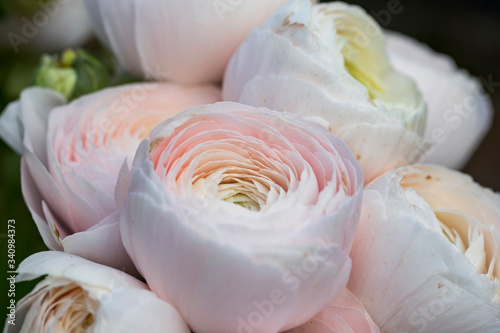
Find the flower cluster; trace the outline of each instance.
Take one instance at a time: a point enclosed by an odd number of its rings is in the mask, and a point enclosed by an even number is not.
[[[123,69],[150,81],[105,88],[70,101],[56,90],[30,86],[0,116],[0,137],[21,155],[22,193],[48,251],[34,254],[19,265],[17,282],[46,276],[16,307],[16,324],[6,321],[4,332],[95,332],[252,333],[500,332],[500,195],[478,185],[467,176],[451,169],[463,165],[490,126],[492,107],[475,79],[457,70],[453,62],[406,37],[386,32],[361,8],[337,2],[319,4],[309,0],[229,1],[175,0],[84,1],[98,39],[112,51]],[[447,106],[465,99],[469,120],[445,116]],[[450,133],[445,141],[432,138],[448,119],[462,134]]]

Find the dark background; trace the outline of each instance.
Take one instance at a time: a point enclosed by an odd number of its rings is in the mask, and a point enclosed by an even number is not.
[[[460,67],[466,69],[475,76],[486,78],[491,76],[494,82],[499,82],[498,86],[493,92],[489,92],[496,110],[500,110],[500,1],[399,0],[403,9],[399,14],[391,16],[390,22],[384,22],[384,28],[401,32],[429,45],[435,50],[452,56]],[[7,303],[6,273],[7,261],[7,219],[16,219],[16,262],[20,263],[24,258],[35,252],[45,249],[34,223],[24,204],[20,188],[19,157],[0,141],[0,267],[2,284],[0,284],[0,308],[5,310]],[[30,74],[38,60],[39,54],[29,50],[23,50],[15,55],[11,49],[0,49],[0,111],[4,108],[9,101],[16,99],[21,88],[27,84],[30,78]],[[500,192],[500,117],[497,112],[492,129],[466,167],[464,171],[472,175],[477,182]],[[390,0],[360,0],[347,2],[362,6],[367,12],[387,10]],[[0,0],[0,21],[12,14],[11,10],[18,1],[25,3],[30,2],[25,0]],[[16,293],[17,299],[33,287],[20,284]],[[95,48],[95,41],[88,44]],[[5,315],[2,309],[0,317]]]

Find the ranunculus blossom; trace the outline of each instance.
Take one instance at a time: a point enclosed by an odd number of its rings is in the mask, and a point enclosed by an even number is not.
[[[460,169],[464,166],[479,144],[491,126],[493,113],[491,101],[476,78],[472,77],[464,70],[458,70],[456,65],[452,59],[442,54],[437,54],[428,47],[404,35],[389,33],[387,37],[388,54],[395,68],[415,80],[428,106],[428,115],[426,129],[424,137],[434,146],[425,156],[423,160],[427,163],[436,163],[452,168]]]
[[[171,80],[183,83],[193,83],[220,82],[230,57],[251,29],[263,22],[265,18],[288,0],[170,0],[166,1],[154,0],[117,0],[111,1],[85,0],[96,34],[113,52],[123,66],[134,74],[161,80]]]
[[[287,332],[288,333],[380,333],[380,331],[362,305],[350,291],[345,289],[343,293],[336,299],[334,303],[330,305],[306,323]]]
[[[360,163],[367,183],[385,171],[417,161],[426,148],[422,139],[426,117],[426,105],[414,82],[392,68],[385,50],[385,38],[382,30],[375,21],[361,8],[338,2],[314,5],[307,0],[294,0],[279,9],[263,24],[251,32],[232,58],[226,71],[223,89],[223,99],[242,103],[258,107],[262,106],[279,111],[287,111],[301,115],[322,118],[327,122],[332,132],[346,142]]]
[[[171,84],[152,84],[129,85],[104,90],[84,97],[66,105],[63,96],[50,90],[31,88],[22,93],[20,100],[9,105],[0,120],[1,135],[17,152],[22,153],[21,174],[23,195],[46,245],[52,250],[63,250],[112,267],[133,271],[133,266],[121,243],[118,223],[119,217],[115,200],[115,187],[120,169],[126,158],[130,164],[141,140],[148,137],[154,126],[186,108],[219,100],[220,92],[218,88],[211,86],[194,87],[190,88]]]
[[[121,231],[125,248],[153,291],[162,298],[171,302],[178,309],[193,331],[202,333],[239,332],[278,332],[300,325],[330,304],[341,294],[348,280],[350,269],[350,251],[359,215],[363,182],[361,169],[346,145],[323,126],[289,113],[276,112],[228,102],[189,109],[157,126],[148,139],[140,144],[131,171],[123,170],[118,183],[129,195],[119,204],[122,208]]]
[[[362,213],[351,255],[353,266],[348,288],[362,303],[382,332],[434,332],[447,333],[500,332],[500,195],[475,184],[469,176],[437,166],[427,165],[417,165],[392,171],[382,176],[370,184],[364,192]]]
[[[47,275],[31,292],[18,302],[14,317],[6,320],[4,333],[23,332],[32,332],[49,333],[56,332],[133,333],[140,332],[163,333],[190,333],[189,329],[176,309],[152,293],[144,283],[120,271],[66,253],[51,251],[34,254],[21,263],[18,270],[17,282],[30,280]]]

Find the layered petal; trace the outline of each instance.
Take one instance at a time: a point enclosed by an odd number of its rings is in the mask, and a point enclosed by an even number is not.
[[[262,23],[270,13],[287,1],[282,0],[229,1],[225,0],[184,0],[166,1],[150,0],[102,1],[86,0],[88,10],[101,40],[108,45],[124,67],[133,73],[159,80],[171,80],[188,84],[212,82],[217,83],[222,80],[223,73],[231,56],[250,30]]]
[[[491,126],[493,113],[493,108],[490,99],[483,89],[479,80],[469,75],[466,71],[458,69],[454,61],[450,58],[444,55],[436,53],[426,46],[406,36],[389,32],[387,40],[388,53],[395,68],[415,80],[428,106],[428,113],[425,139],[434,145],[433,149],[426,153],[423,160],[427,163],[436,163],[452,168],[460,169],[465,165],[480,143]]]
[[[332,132],[347,142],[350,148],[359,158],[367,182],[396,166],[400,166],[415,162],[426,149],[422,136],[425,127],[426,107],[421,95],[412,80],[396,71],[392,68],[385,50],[385,41],[383,32],[376,22],[360,8],[336,2],[326,4],[312,5],[308,0],[294,0],[279,9],[263,24],[251,32],[232,58],[226,71],[223,89],[223,100],[237,101],[254,106],[264,106],[275,110],[291,112],[304,116],[322,117],[327,121]],[[392,128],[380,140],[369,132],[381,132],[371,126]],[[379,156],[368,156],[365,151],[380,152]],[[355,139],[366,135],[361,146]]]
[[[118,184],[128,191],[121,217],[121,231],[125,248],[153,291],[176,306],[193,330],[199,332],[262,332],[281,331],[300,325],[333,301],[343,290],[350,272],[349,252],[357,221],[363,182],[361,170],[346,145],[322,126],[290,114],[258,109],[235,103],[219,103],[187,110],[157,126],[149,139],[141,143],[130,171],[125,165]]]
[[[211,85],[188,87],[171,84],[150,83],[130,85],[108,89],[84,97],[66,105],[63,96],[47,89],[29,88],[22,93],[20,100],[10,105],[0,119],[0,126],[9,130],[2,133],[2,137],[15,149],[22,153],[22,167],[21,171],[23,195],[46,245],[52,250],[62,250],[79,255],[91,260],[131,272],[135,270],[122,244],[119,232],[119,217],[115,199],[115,185],[121,165],[126,161],[130,164],[141,139],[148,137],[152,129],[163,120],[189,107],[218,101],[220,97],[219,89]]]
[[[287,333],[379,333],[380,331],[362,305],[350,291],[345,289],[343,293],[336,299],[334,303],[329,306],[305,324],[291,330]]]
[[[474,183],[468,176],[436,166],[426,165],[417,165],[389,172],[376,180],[368,186],[364,194],[362,214],[351,254],[353,266],[348,288],[360,301],[383,332],[494,332],[500,331],[500,320],[498,260],[500,252],[499,241],[500,196]]]
[[[179,314],[171,305],[159,299],[140,281],[118,270],[91,262],[76,256],[60,252],[40,252],[24,260],[19,267],[17,281],[29,280],[48,275],[30,293],[20,300],[16,308],[15,325],[6,322],[3,332],[137,332],[140,327],[150,332],[190,332]]]

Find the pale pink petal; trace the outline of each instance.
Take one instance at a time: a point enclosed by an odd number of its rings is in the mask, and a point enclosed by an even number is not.
[[[380,331],[362,305],[350,291],[345,289],[343,293],[335,300],[335,302],[304,324],[287,332],[289,333],[380,333]]]
[[[111,47],[122,66],[126,68],[132,73],[136,75],[141,75],[142,70],[141,65],[141,61],[138,50],[135,35],[137,27],[135,12],[136,0],[130,0],[120,1],[119,6],[115,1],[109,0],[100,0],[99,5],[99,13],[102,21],[97,20],[104,28],[106,38],[109,42]],[[95,8],[89,8],[92,15],[97,15]]]
[[[193,83],[220,82],[230,57],[251,29],[263,22],[270,13],[286,2],[286,0],[261,0],[240,2],[180,0],[161,2],[150,0],[141,1],[129,0],[124,4],[120,1],[106,0],[98,5],[92,0],[86,0],[90,15],[97,24],[96,29],[100,35],[104,31],[106,37],[102,38],[128,70],[146,77],[163,80],[169,79],[177,82],[193,84]],[[128,23],[123,27],[123,21]]]
[[[116,212],[92,228],[86,231],[72,234],[68,236],[61,242],[65,252],[71,253],[101,264],[117,268],[130,274],[136,275],[136,270],[128,255],[126,253],[122,243],[119,227],[119,212]]]

